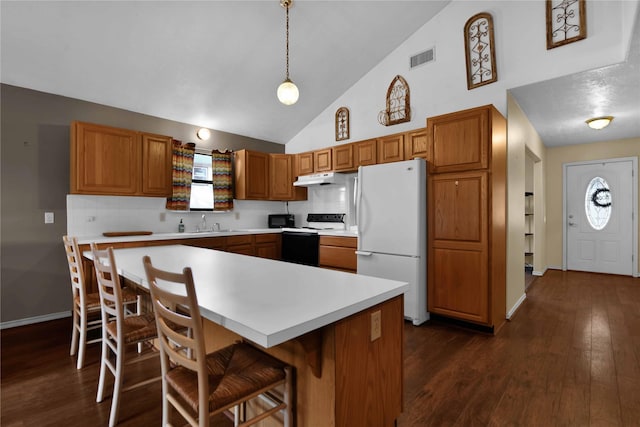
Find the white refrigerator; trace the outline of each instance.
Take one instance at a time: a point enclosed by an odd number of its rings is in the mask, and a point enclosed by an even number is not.
[[[408,282],[410,286],[404,297],[404,317],[417,326],[430,318],[427,310],[426,253],[426,163],[422,158],[406,161],[359,167],[356,194],[356,213],[358,233],[357,266],[357,274]]]

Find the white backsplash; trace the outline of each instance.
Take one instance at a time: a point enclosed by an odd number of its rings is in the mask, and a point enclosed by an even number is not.
[[[67,195],[67,234],[71,236],[84,237],[100,236],[103,232],[124,231],[151,231],[155,233],[177,232],[180,219],[185,223],[185,232],[194,231],[201,220],[202,212],[185,212],[169,211],[165,209],[166,198],[154,197]],[[347,174],[346,184],[334,184],[308,187],[308,201],[288,202],[288,212],[295,214],[296,226],[307,226],[306,217],[307,213],[346,213],[345,223],[348,227],[355,224],[353,201],[353,178],[356,174]],[[205,212],[207,224],[219,223],[221,229],[268,228],[267,215],[274,213],[287,213],[287,207],[284,202],[270,201],[252,201],[234,200],[234,210],[230,212]]]
[[[87,237],[98,236],[104,232],[113,231],[151,231],[155,233],[177,232],[180,219],[185,223],[185,231],[194,231],[204,213],[208,224],[219,223],[222,229],[268,228],[267,217],[269,213],[280,213],[285,212],[284,202],[234,200],[234,210],[230,212],[186,212],[169,211],[165,209],[166,198],[119,196],[101,196],[67,195],[67,234],[79,237]]]

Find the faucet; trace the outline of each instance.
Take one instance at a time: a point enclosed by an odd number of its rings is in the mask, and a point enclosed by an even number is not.
[[[206,231],[207,231],[207,227],[206,218],[205,214],[202,215],[202,220],[198,227],[197,226],[197,231],[201,232]]]

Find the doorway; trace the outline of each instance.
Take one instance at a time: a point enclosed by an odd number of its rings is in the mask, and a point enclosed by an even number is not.
[[[622,158],[586,162],[568,163],[563,166],[564,195],[563,199],[564,205],[563,244],[564,248],[563,269],[613,274],[632,275],[636,269],[637,249],[637,181],[637,158]]]

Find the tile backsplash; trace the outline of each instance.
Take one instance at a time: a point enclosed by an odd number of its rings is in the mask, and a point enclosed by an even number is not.
[[[124,231],[151,231],[155,233],[177,232],[180,219],[185,223],[185,232],[194,231],[201,220],[202,212],[185,212],[169,211],[165,209],[166,198],[150,197],[73,195],[67,195],[67,235],[86,237],[100,236],[103,232]],[[219,223],[222,229],[267,228],[267,215],[273,213],[295,213],[297,227],[307,225],[305,216],[309,213],[347,213],[346,226],[353,225],[353,174],[349,174],[345,183],[308,187],[308,201],[291,202],[234,200],[234,210],[229,212],[204,212],[208,224]]]

